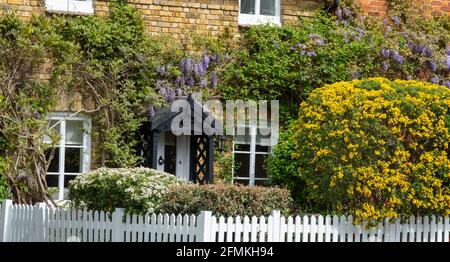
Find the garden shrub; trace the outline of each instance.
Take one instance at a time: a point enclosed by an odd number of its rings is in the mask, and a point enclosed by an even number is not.
[[[142,214],[150,212],[154,212],[160,203],[162,198],[170,186],[181,183],[176,177],[170,174],[146,168],[121,168],[115,169],[101,168],[92,172],[80,175],[74,180],[69,182],[69,195],[75,207],[106,211],[110,212],[117,208],[125,208],[126,212]]]
[[[2,176],[0,176],[0,201],[1,201],[7,198],[8,196],[8,188],[5,178]]]
[[[208,185],[182,184],[171,187],[168,192],[164,197],[158,210],[163,213],[186,214],[198,214],[202,211],[212,211],[213,214],[219,216],[230,216],[243,215],[254,216],[269,215],[272,210],[288,211],[291,203],[291,198],[288,190],[279,188],[261,187],[251,187],[238,185],[220,184]]]
[[[298,167],[296,162],[291,153],[297,151],[299,145],[294,140],[294,127],[295,121],[288,126],[293,126],[281,131],[278,144],[273,149],[272,153],[267,160],[267,170],[270,184],[275,185],[283,185],[289,188],[292,196],[297,202],[302,203],[301,208],[308,208],[304,204],[308,202],[304,193],[305,183],[297,174],[297,169]]]
[[[382,78],[371,78],[363,81],[342,82],[327,85],[312,92],[308,100],[301,105],[298,120],[292,128],[293,135],[287,138],[275,152],[280,152],[287,143],[293,143],[286,152],[297,164],[295,175],[285,177],[284,184],[295,190],[300,190],[294,186],[299,179],[307,183],[302,192],[295,192],[294,195],[305,194],[316,211],[334,211],[338,213],[355,215],[358,223],[361,219],[372,219],[376,221],[386,217],[394,218],[412,215],[450,215],[450,161],[449,157],[450,125],[450,90],[443,86],[415,81],[398,80],[392,81]],[[282,163],[284,157],[277,161]]]

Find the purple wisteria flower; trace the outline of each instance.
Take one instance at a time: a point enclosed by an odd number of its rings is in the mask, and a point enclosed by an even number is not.
[[[357,28],[356,30],[358,33],[357,40],[360,41],[361,41],[364,36],[365,36],[365,32],[364,29],[360,28]]]
[[[178,88],[177,91],[177,96],[180,97],[181,97],[183,93],[181,88]]]
[[[176,85],[182,88],[185,86],[185,78],[182,74],[182,76],[177,77],[176,81]]]
[[[380,53],[381,53],[382,56],[386,58],[390,57],[390,50],[387,48],[383,48]]]
[[[338,8],[335,12],[335,14],[337,18],[339,21],[343,19],[343,12],[341,8]]]
[[[208,69],[210,63],[210,59],[209,55],[205,54],[204,54],[202,58],[202,64],[203,68]]]
[[[322,46],[326,45],[326,41],[323,39],[316,39],[315,44],[321,46]]]
[[[307,36],[311,39],[317,39],[321,38],[321,35],[317,34],[310,34]]]
[[[426,57],[431,57],[433,55],[433,51],[429,48],[427,47],[423,47],[422,52],[422,54]]]
[[[437,63],[435,61],[429,60],[428,62],[427,60],[427,65],[431,72],[433,72],[437,71]]]
[[[412,80],[412,76],[410,75],[409,75],[405,78],[408,80]]]
[[[397,16],[392,16],[392,20],[393,20],[395,25],[397,25],[397,26],[401,24],[401,19]]]
[[[158,66],[156,70],[158,74],[161,74],[159,75],[164,76],[166,72],[166,67],[164,66]]]
[[[184,75],[190,75],[192,72],[194,63],[192,59],[188,58],[184,58],[180,61],[179,68]]]
[[[403,64],[404,60],[404,57],[401,55],[400,55],[398,51],[394,50],[395,51],[391,52],[391,58],[399,64]]]
[[[383,71],[386,72],[390,69],[390,66],[388,61],[383,61],[382,66],[383,64]]]
[[[358,79],[362,76],[361,75],[358,71],[354,71],[353,73],[352,71],[351,79],[353,80]]]
[[[210,56],[210,62],[215,63],[216,63],[220,62],[220,58],[219,55],[215,54],[214,54]]]
[[[445,86],[448,88],[450,88],[450,81],[446,80],[448,81],[444,81],[443,84]]]
[[[200,87],[204,88],[207,87],[208,83],[209,82],[205,79],[201,79],[200,84],[199,82]]]
[[[343,11],[344,16],[347,18],[349,18],[353,16],[353,13],[350,8],[346,7],[344,7],[342,11]]]
[[[450,71],[450,54],[449,54],[447,55],[446,56],[444,62],[444,64],[448,71]]]
[[[205,75],[206,71],[206,69],[202,63],[200,63],[196,65],[196,72],[195,70],[196,74],[194,74],[198,77],[203,77]]]
[[[189,88],[194,86],[195,85],[195,81],[193,77],[189,77],[187,81],[187,84]]]
[[[305,54],[309,57],[316,57],[317,55],[315,51],[309,51]]]
[[[297,48],[302,49],[306,49],[306,45],[302,43],[297,43],[296,46]]]
[[[433,76],[430,80],[430,82],[435,84],[439,84],[440,80],[438,76]]]

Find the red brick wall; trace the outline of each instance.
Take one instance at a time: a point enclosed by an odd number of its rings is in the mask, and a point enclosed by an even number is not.
[[[365,13],[372,16],[385,16],[387,11],[387,1],[385,0],[358,0],[356,1]]]
[[[431,15],[439,15],[450,14],[450,0],[414,0],[410,1],[419,8],[425,13]],[[374,16],[385,16],[387,11],[387,0],[356,0],[356,1],[366,14]]]

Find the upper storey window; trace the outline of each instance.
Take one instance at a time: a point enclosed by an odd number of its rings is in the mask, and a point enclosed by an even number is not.
[[[93,0],[46,0],[45,3],[46,10],[51,11],[69,12],[76,13],[83,13],[90,14],[94,13],[93,2]]]
[[[281,24],[280,13],[280,0],[240,0],[239,3],[240,12],[239,13],[239,25],[247,25],[270,24]]]

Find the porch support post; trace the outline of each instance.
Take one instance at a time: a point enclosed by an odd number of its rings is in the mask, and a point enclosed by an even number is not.
[[[158,160],[157,162],[158,154],[158,145],[159,137],[161,136],[161,132],[157,131],[159,130],[154,130],[152,134],[151,145],[151,164],[153,169],[157,170],[158,168]]]
[[[214,171],[214,137],[212,136],[208,136],[207,141],[207,175],[206,182],[210,184],[213,183]]]
[[[190,154],[189,173],[189,181],[196,183],[197,183],[196,170],[195,172],[196,166],[197,151],[196,144],[196,137],[192,132],[192,134],[190,137]]]

